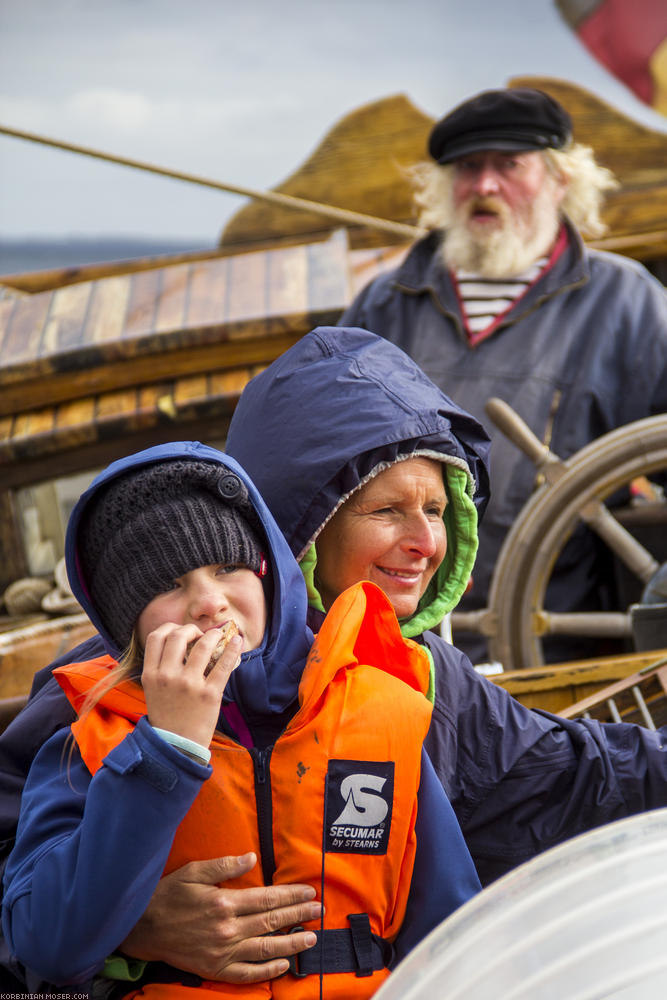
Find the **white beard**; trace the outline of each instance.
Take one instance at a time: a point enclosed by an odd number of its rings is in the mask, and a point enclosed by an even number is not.
[[[447,267],[471,272],[493,280],[514,277],[526,271],[538,259],[548,253],[555,241],[560,223],[558,211],[549,185],[544,185],[533,202],[527,219],[512,213],[503,200],[492,198],[472,198],[456,209],[452,209],[452,221],[445,234],[441,248],[442,259]],[[472,207],[484,204],[498,213],[499,221],[490,231],[476,231],[470,220]]]

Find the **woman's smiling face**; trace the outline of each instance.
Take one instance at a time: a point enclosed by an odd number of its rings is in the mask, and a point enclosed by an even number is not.
[[[443,516],[447,501],[440,462],[420,457],[398,462],[380,473],[350,496],[317,537],[317,560],[316,581],[326,610],[343,590],[361,580],[369,580],[379,586],[391,601],[398,618],[406,618],[413,614],[432,577],[444,558],[448,546]]]

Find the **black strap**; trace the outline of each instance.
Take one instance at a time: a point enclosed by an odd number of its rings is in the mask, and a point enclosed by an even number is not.
[[[347,915],[349,920],[353,946],[358,967],[357,976],[371,976],[373,971],[373,936],[371,930],[369,917],[367,913]]]
[[[391,957],[391,946],[389,942],[371,932],[368,914],[349,914],[350,928],[330,929],[315,932],[318,939],[314,946],[296,955],[290,957],[290,972],[297,977],[312,975],[339,973],[355,973],[357,977],[366,976],[387,966]]]

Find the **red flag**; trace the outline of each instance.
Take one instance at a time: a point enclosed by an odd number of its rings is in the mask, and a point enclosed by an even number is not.
[[[559,11],[591,53],[615,76],[629,87],[642,101],[667,115],[667,0],[555,0]]]

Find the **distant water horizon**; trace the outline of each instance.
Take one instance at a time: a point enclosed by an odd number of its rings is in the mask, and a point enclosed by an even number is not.
[[[34,237],[18,238],[0,237],[0,276],[55,268],[80,266],[94,263],[165,254],[214,249],[214,246],[204,240],[155,237],[100,236]]]

